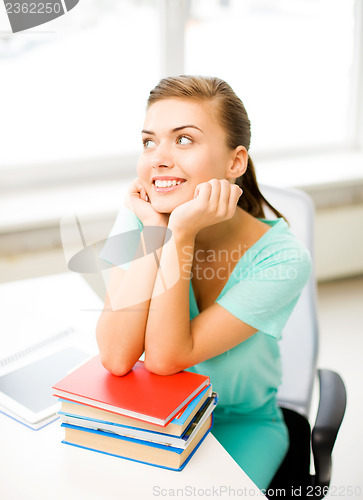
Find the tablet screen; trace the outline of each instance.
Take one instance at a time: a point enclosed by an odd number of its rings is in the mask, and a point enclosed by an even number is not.
[[[52,394],[53,393],[52,386],[67,374],[71,370],[87,359],[89,355],[73,347],[69,347],[4,375],[0,376],[0,391],[20,404],[32,412],[38,413],[54,405],[56,400]]]

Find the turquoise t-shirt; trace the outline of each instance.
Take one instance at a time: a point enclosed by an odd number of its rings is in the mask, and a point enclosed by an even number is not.
[[[217,413],[232,413],[247,414],[263,408],[272,407],[269,402],[274,403],[277,390],[281,380],[281,367],[278,341],[281,337],[283,329],[311,273],[311,260],[308,252],[292,233],[283,218],[275,220],[260,219],[271,227],[253,246],[249,248],[237,263],[225,286],[216,300],[219,305],[244,322],[259,330],[242,343],[222,354],[189,368],[189,370],[210,376],[214,389],[219,395],[219,403],[216,409]],[[190,316],[192,320],[199,313],[191,283],[190,286]]]

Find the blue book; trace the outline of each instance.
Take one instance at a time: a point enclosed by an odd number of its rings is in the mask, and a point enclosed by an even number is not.
[[[65,438],[62,442],[66,444],[138,462],[177,471],[182,470],[210,431],[213,424],[213,414],[212,412],[194,437],[192,442],[186,449],[169,446],[118,435],[111,433],[85,428],[63,423],[62,426],[65,430]]]
[[[203,405],[207,399],[212,393],[212,386],[210,385],[199,393],[168,425],[164,427],[154,424],[126,416],[113,413],[109,411],[95,408],[68,400],[60,399],[61,403],[61,410],[59,413],[65,422],[65,417],[72,418],[81,418],[96,422],[110,425],[114,424],[131,428],[143,429],[148,431],[167,434],[171,436],[181,437],[188,427],[195,415]]]
[[[202,406],[195,414],[193,418],[181,436],[176,436],[163,432],[158,432],[144,429],[137,427],[137,421],[131,426],[120,425],[120,424],[92,418],[75,416],[59,412],[62,422],[68,424],[91,429],[108,432],[145,441],[147,441],[185,449],[192,443],[195,436],[213,411],[217,402],[217,396],[214,392],[210,398],[209,396]]]

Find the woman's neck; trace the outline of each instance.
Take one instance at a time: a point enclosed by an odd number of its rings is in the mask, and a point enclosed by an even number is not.
[[[226,245],[228,246],[228,242],[235,239],[240,232],[244,222],[247,213],[238,206],[233,217],[227,220],[202,229],[196,236],[195,243],[198,248],[209,248],[222,247]]]
[[[237,206],[234,216],[230,219],[220,223],[204,228],[196,235],[195,242],[196,248],[208,249],[209,248],[222,248],[226,249],[234,246],[237,242],[247,249],[251,246],[271,227],[264,223]]]

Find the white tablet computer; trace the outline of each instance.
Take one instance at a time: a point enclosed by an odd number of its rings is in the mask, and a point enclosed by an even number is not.
[[[52,386],[72,370],[81,364],[89,358],[89,354],[71,346],[54,353],[16,369],[0,376],[0,411],[23,423],[34,429],[38,429],[53,420],[57,418],[56,412],[58,411],[59,407],[57,400],[52,394]]]

